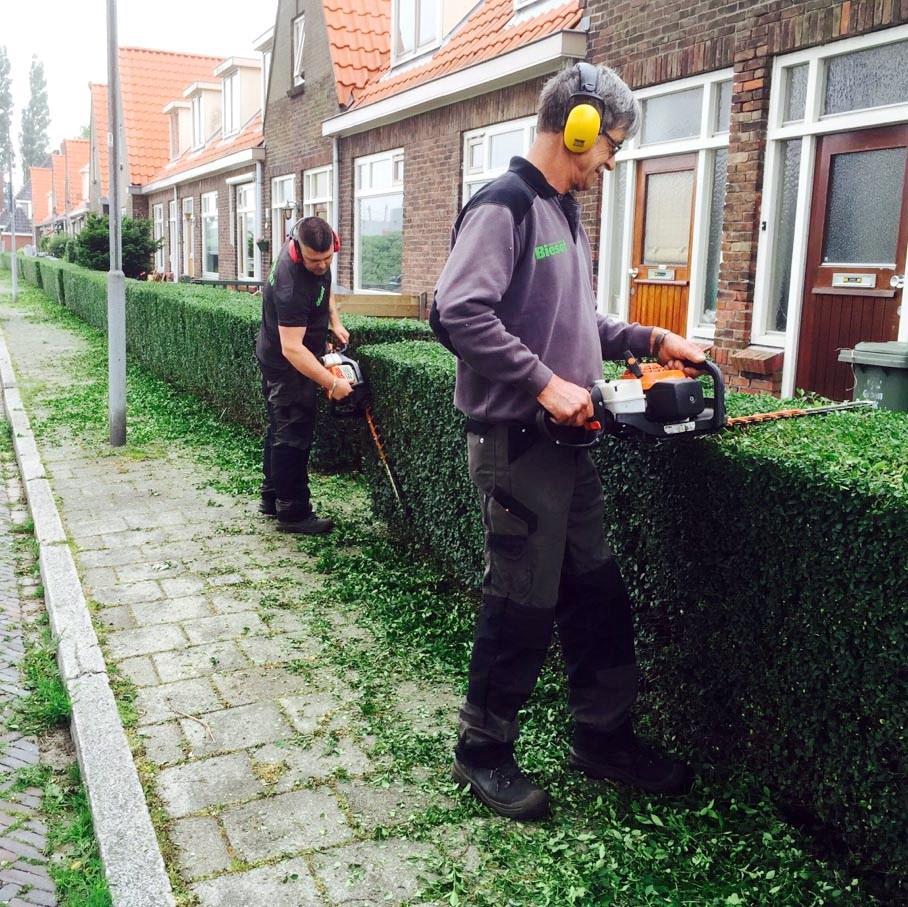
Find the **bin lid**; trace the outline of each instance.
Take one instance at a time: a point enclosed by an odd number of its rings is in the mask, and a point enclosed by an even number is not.
[[[865,365],[873,365],[908,369],[908,343],[902,342],[890,341],[888,342],[860,342],[856,344],[853,350],[844,349],[839,352],[839,361]]]

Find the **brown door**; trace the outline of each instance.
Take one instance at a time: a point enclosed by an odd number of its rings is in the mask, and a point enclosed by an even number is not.
[[[850,366],[838,362],[838,349],[851,348],[858,342],[896,340],[898,332],[898,312],[903,291],[894,287],[905,270],[905,252],[908,241],[908,194],[905,187],[908,164],[908,124],[826,136],[818,141],[796,377],[796,386],[835,400],[850,399],[853,380]]]
[[[633,248],[630,290],[630,320],[649,325],[658,325],[685,336],[689,293],[690,253],[695,183],[696,155],[679,155],[670,157],[643,160],[638,163]]]

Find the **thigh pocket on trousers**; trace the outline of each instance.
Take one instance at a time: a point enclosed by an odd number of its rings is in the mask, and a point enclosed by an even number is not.
[[[491,496],[486,497],[486,532],[491,588],[486,590],[491,594],[523,603],[531,591],[533,574],[529,538],[534,527],[535,518],[527,520],[528,514],[516,515],[513,507],[507,507]]]

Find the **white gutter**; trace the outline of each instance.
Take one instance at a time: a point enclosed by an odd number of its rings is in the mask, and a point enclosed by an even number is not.
[[[139,188],[136,194],[145,195],[167,189],[180,184],[204,177],[213,176],[241,165],[264,160],[265,153],[263,148],[259,147],[246,149],[201,165],[197,167],[168,176],[145,185]]]
[[[574,30],[565,30],[468,68],[421,84],[384,99],[330,118],[323,123],[323,136],[348,136],[385,125],[488,92],[510,86],[558,70],[565,61],[585,58],[587,50],[587,32]]]

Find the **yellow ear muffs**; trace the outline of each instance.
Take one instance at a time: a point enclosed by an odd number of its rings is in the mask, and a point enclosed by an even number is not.
[[[580,103],[573,107],[568,115],[563,134],[564,146],[573,153],[582,153],[593,147],[599,134],[601,123],[601,117],[599,112],[591,103]]]

